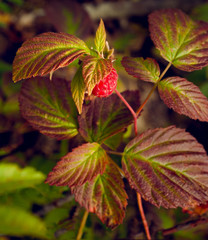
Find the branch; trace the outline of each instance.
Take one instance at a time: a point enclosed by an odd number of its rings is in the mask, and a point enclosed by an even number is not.
[[[182,230],[192,229],[193,228],[199,225],[203,224],[208,223],[208,218],[198,218],[200,219],[196,219],[182,223],[175,226],[171,228],[167,229],[165,229],[161,231],[163,236],[166,236]]]

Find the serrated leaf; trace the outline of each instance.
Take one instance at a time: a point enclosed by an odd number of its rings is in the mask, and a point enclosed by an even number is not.
[[[130,185],[140,193],[144,199],[150,202],[158,207],[162,206],[166,208],[177,207],[189,207],[197,205],[208,200],[208,158],[202,145],[197,142],[195,138],[185,131],[174,126],[172,126],[165,128],[159,128],[147,131],[131,140],[125,148],[122,160],[122,166],[126,176],[130,183]]]
[[[127,203],[127,195],[124,189],[124,184],[120,174],[117,168],[114,163],[110,163],[106,167],[106,171],[102,175],[98,175],[93,181],[87,182],[83,185],[74,187],[71,189],[73,194],[75,195],[75,200],[79,202],[80,205],[84,207],[90,212],[96,213],[103,223],[105,223],[108,227],[113,228],[122,223],[125,214],[125,210]]]
[[[78,131],[77,114],[76,107],[70,93],[70,84],[71,83],[59,78],[55,78],[51,81],[47,78],[41,77],[37,77],[32,79],[29,79],[23,83],[19,98],[20,105],[20,109],[23,116],[34,128],[38,130],[43,134],[60,140],[63,139],[69,139],[77,135]]]
[[[106,33],[104,23],[102,19],[101,18],[99,26],[96,32],[95,42],[96,50],[100,53],[104,50],[106,41]]]
[[[49,33],[44,33],[37,36],[24,42],[17,52],[16,56],[13,63],[13,81],[16,82],[22,79],[38,76],[42,76],[47,74],[53,72],[58,69],[64,67],[68,65],[83,54],[90,54],[90,51],[84,42],[78,38],[72,35],[65,33],[59,33],[47,32]]]
[[[83,107],[83,113],[78,117],[79,123],[79,127],[80,125],[79,131],[86,141],[91,142],[97,142],[101,143],[106,139],[123,130],[134,121],[131,113],[126,106],[116,94],[113,94],[106,98],[96,98],[92,100],[89,104]],[[128,102],[135,111],[140,106],[139,91],[126,91],[121,94]]]
[[[83,68],[82,72],[85,84],[88,91],[88,94],[91,95],[91,93],[96,84],[100,82],[100,80],[101,80],[109,74],[112,68],[112,64],[111,60],[107,59],[99,58],[92,56],[88,56],[84,58],[83,64]]]
[[[136,58],[130,57],[123,57],[122,61],[121,62],[128,74],[140,79],[141,80],[154,83],[158,81],[160,74],[160,69],[158,64],[155,59],[150,58],[144,59],[141,57]]]
[[[82,110],[83,100],[84,102],[85,90],[85,85],[84,80],[82,74],[82,67],[80,67],[77,71],[73,79],[72,78],[71,87],[72,97],[77,107],[79,113],[81,114]]]
[[[28,236],[41,238],[46,239],[47,237],[47,232],[45,224],[36,216],[19,208],[10,206],[2,205],[0,205],[0,220],[1,218],[0,231],[1,235],[18,236]]]
[[[0,195],[4,194],[24,188],[32,187],[43,182],[45,178],[45,175],[31,167],[26,167],[22,169],[17,165],[12,163],[0,163]]]
[[[106,153],[98,143],[86,143],[76,148],[61,159],[49,174],[45,183],[49,183],[50,185],[63,186],[68,186],[70,187],[83,184],[87,181],[93,180],[98,174],[102,174],[105,170],[106,163],[108,162],[108,158]]]
[[[199,88],[197,86],[183,78],[177,77],[169,77],[159,82],[158,89],[161,98],[168,107],[173,109],[175,111],[180,114],[184,114],[193,119],[197,119],[201,121],[208,121],[208,99],[201,93]]]
[[[190,19],[189,16],[184,13],[178,9],[163,9],[154,12],[149,15],[149,28],[151,35],[151,37],[155,45],[159,50],[162,57],[179,69],[190,72],[199,69],[208,65],[208,23],[202,22],[195,22]]]

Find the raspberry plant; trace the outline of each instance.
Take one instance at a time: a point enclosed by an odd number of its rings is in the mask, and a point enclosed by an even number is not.
[[[81,206],[87,208],[77,239],[81,238],[83,225],[89,212],[95,213],[107,227],[114,228],[123,222],[128,197],[124,185],[123,178],[127,179],[130,185],[137,193],[139,207],[147,238],[151,239],[141,202],[141,197],[158,207],[172,208],[181,207],[185,209],[193,208],[208,201],[208,157],[202,145],[198,143],[196,139],[183,129],[172,126],[161,128],[151,129],[139,134],[137,128],[137,119],[153,92],[157,88],[161,98],[168,107],[193,119],[208,122],[208,100],[200,91],[198,87],[184,78],[177,76],[164,78],[165,74],[172,65],[181,70],[191,72],[202,68],[208,65],[208,23],[194,21],[181,11],[177,9],[167,9],[153,12],[149,16],[149,29],[151,37],[162,58],[168,62],[165,69],[161,74],[159,65],[155,59],[139,57],[135,58],[127,56],[123,58],[121,62],[127,73],[141,80],[153,83],[153,87],[141,105],[138,90],[120,93],[116,88],[118,75],[113,65],[115,61],[119,61],[114,56],[114,50],[109,48],[106,38],[105,28],[102,19],[97,30],[93,46],[88,47],[86,43],[75,36],[64,33],[45,33],[28,40],[19,48],[13,63],[13,82],[28,79],[23,82],[19,98],[21,114],[32,126],[43,134],[59,140],[72,138],[79,135],[83,138],[82,142],[60,160],[47,177],[46,183],[58,186],[68,186]],[[77,59],[77,70],[71,82],[52,76],[54,71],[67,66]],[[121,152],[116,151],[122,140],[122,135],[133,122],[134,134]],[[119,155],[121,164],[117,164],[113,159],[113,155]],[[50,79],[42,76],[50,74]]]

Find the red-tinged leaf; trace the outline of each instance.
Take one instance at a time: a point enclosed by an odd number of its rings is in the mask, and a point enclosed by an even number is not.
[[[84,102],[85,90],[85,85],[84,80],[82,74],[82,67],[80,67],[77,71],[73,79],[72,78],[71,86],[71,90],[73,99],[77,107],[79,113],[81,114],[82,110],[83,100]]]
[[[178,9],[164,9],[153,12],[149,16],[149,28],[151,35],[151,37],[155,45],[159,50],[162,57],[173,64],[176,67],[182,70],[187,71],[193,71],[199,69],[208,65],[208,23],[202,22],[195,22],[190,19],[185,13]]]
[[[100,54],[104,49],[106,41],[106,33],[104,23],[102,19],[101,18],[99,26],[96,32],[95,43],[96,49]]]
[[[121,62],[128,74],[140,79],[141,80],[154,83],[158,81],[160,74],[160,69],[158,64],[155,59],[150,58],[144,59],[141,57],[136,58],[130,57],[124,57]]]
[[[159,93],[161,98],[168,107],[173,109],[175,111],[180,114],[184,114],[193,119],[197,119],[201,121],[208,121],[208,99],[201,93],[199,88],[197,86],[183,78],[177,77],[170,77],[161,81],[158,86]]]
[[[109,163],[106,167],[106,171],[102,175],[98,175],[93,181],[87,182],[83,185],[74,187],[71,189],[73,194],[75,195],[75,200],[79,202],[80,205],[86,208],[88,212],[96,213],[103,223],[105,223],[108,227],[113,228],[122,223],[125,213],[125,209],[127,205],[127,195],[124,189],[124,184],[120,174],[117,168],[113,163]]]
[[[76,148],[61,159],[49,174],[45,183],[49,183],[50,185],[63,186],[68,186],[70,187],[83,184],[87,181],[93,180],[98,174],[102,174],[105,170],[106,163],[108,162],[108,157],[106,153],[98,143],[86,143]]]
[[[126,106],[116,94],[113,94],[106,98],[96,98],[91,101],[88,105],[84,105],[82,114],[79,117],[79,131],[86,141],[91,142],[98,142],[100,143],[117,133],[120,132],[133,122],[133,118],[131,113]],[[128,102],[135,111],[140,106],[139,91],[125,91],[122,95]]]
[[[42,133],[48,136],[58,139],[69,139],[78,134],[78,130],[77,115],[76,107],[72,98],[70,94],[70,83],[62,79],[54,78],[52,82],[47,78],[41,77],[37,77],[32,79],[29,79],[23,83],[19,98],[20,105],[20,109],[23,116],[34,128],[38,130]]]
[[[13,63],[13,81],[16,82],[22,79],[38,76],[42,76],[47,74],[53,72],[58,69],[66,66],[85,53],[89,54],[90,51],[84,42],[75,36],[64,33],[59,33],[47,32],[49,33],[44,33],[37,36],[24,42],[17,52],[16,56]]]
[[[208,200],[208,158],[202,145],[197,142],[195,138],[185,131],[174,126],[172,126],[165,128],[160,128],[147,131],[133,139],[125,148],[122,160],[122,165],[126,176],[130,183],[130,185],[140,193],[144,199],[150,202],[158,207],[162,206],[166,208],[177,207],[190,207],[198,205]]]
[[[100,58],[99,58],[92,56],[88,56],[84,58],[83,65],[83,70],[82,72],[86,86],[89,95],[91,95],[91,93],[96,84],[100,82],[100,80],[101,80],[109,74],[112,68],[112,64],[111,60]]]

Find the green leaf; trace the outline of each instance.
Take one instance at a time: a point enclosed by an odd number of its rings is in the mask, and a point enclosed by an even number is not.
[[[22,79],[38,76],[42,76],[51,73],[60,68],[64,67],[68,65],[83,54],[90,54],[90,51],[84,42],[78,38],[72,35],[65,33],[59,33],[47,32],[49,33],[44,33],[37,36],[24,42],[21,48],[17,52],[16,56],[13,63],[13,81],[16,82]]]
[[[124,189],[124,184],[120,174],[116,166],[112,162],[108,162],[110,163],[106,166],[106,171],[102,175],[98,175],[93,181],[87,182],[80,186],[76,186],[71,189],[73,194],[75,195],[75,200],[79,202],[80,205],[84,207],[90,212],[96,213],[103,223],[105,223],[108,227],[113,228],[122,223],[125,214],[125,210],[127,203],[127,195]]]
[[[0,205],[0,217],[1,221],[0,228],[0,233],[4,235],[15,236],[28,236],[42,238],[46,239],[47,237],[46,233],[47,233],[45,225],[38,217],[27,212],[19,208],[9,206],[5,205]]]
[[[160,69],[158,64],[155,59],[150,58],[144,59],[141,57],[136,58],[130,57],[123,57],[122,61],[121,62],[128,74],[140,79],[141,80],[154,83],[158,81],[160,74]]]
[[[201,121],[208,121],[208,99],[201,93],[199,88],[197,86],[183,78],[177,77],[170,77],[160,81],[158,87],[159,93],[161,98],[168,107],[173,109],[175,111],[180,114],[184,114],[193,119],[197,119]]]
[[[166,208],[179,207],[192,207],[208,200],[208,158],[202,145],[197,142],[195,138],[185,131],[174,126],[172,126],[165,128],[159,128],[147,131],[136,137],[125,146],[122,162],[122,166],[126,176],[130,184],[134,189],[141,194],[144,199],[159,207],[161,206]]]
[[[45,183],[49,183],[50,185],[63,186],[68,186],[70,187],[83,184],[87,181],[93,180],[98,174],[102,174],[105,170],[106,163],[108,162],[108,158],[106,153],[98,143],[86,143],[76,148],[61,159],[49,174]]]
[[[169,62],[172,62],[173,65],[179,69],[190,72],[199,69],[208,65],[208,23],[202,22],[195,22],[190,19],[185,13],[178,9],[164,9],[153,12],[149,16],[149,28],[151,35],[151,37],[157,49],[159,49],[161,56]]]
[[[129,124],[133,123],[133,119],[132,114],[120,98],[115,94],[113,94],[106,98],[95,98],[87,105],[83,107],[83,113],[78,117],[79,123],[79,127],[80,125],[79,131],[84,138],[88,142],[97,142],[101,143],[108,138],[119,132],[123,131]],[[128,102],[134,110],[137,110],[140,105],[139,91],[126,91],[121,94]]]
[[[15,191],[22,188],[32,187],[35,185],[39,184],[44,181],[45,177],[45,175],[40,172],[36,171],[35,169],[31,167],[27,167],[22,169],[18,167],[18,165],[11,163],[0,163],[0,195],[5,194],[9,192]]]
[[[23,116],[34,128],[38,130],[42,133],[46,135],[60,140],[63,139],[69,139],[75,136],[78,132],[77,113],[75,105],[70,93],[70,83],[62,79],[54,78],[52,82],[47,78],[41,77],[37,77],[33,79],[29,79],[23,83],[19,98],[20,105],[20,109]]]
[[[82,74],[82,67],[80,67],[77,71],[73,79],[72,78],[71,86],[71,90],[73,99],[77,107],[79,113],[81,114],[82,110],[83,100],[84,102],[85,90],[85,85],[84,80]]]
[[[95,42],[96,50],[100,53],[104,50],[106,41],[106,33],[104,23],[102,19],[101,18],[99,26],[96,32]]]
[[[83,68],[82,72],[86,86],[89,95],[91,95],[91,93],[96,84],[97,84],[104,78],[109,74],[112,68],[112,64],[111,60],[100,58],[99,58],[92,56],[86,56],[84,59],[83,64]]]

